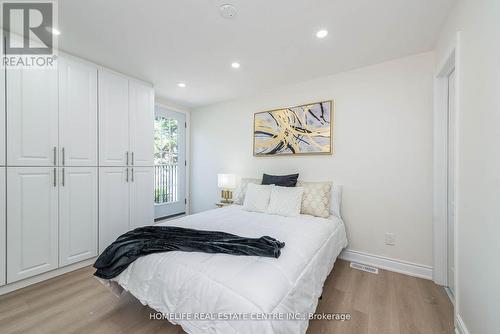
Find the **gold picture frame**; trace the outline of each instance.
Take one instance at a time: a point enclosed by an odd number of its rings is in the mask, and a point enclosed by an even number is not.
[[[253,134],[253,155],[256,157],[310,155],[332,155],[334,151],[333,131],[335,108],[333,100],[328,100],[313,103],[259,112],[254,114]]]

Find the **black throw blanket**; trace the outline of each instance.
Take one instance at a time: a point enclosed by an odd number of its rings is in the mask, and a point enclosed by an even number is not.
[[[118,275],[139,257],[154,253],[172,251],[198,252],[270,257],[279,258],[281,249],[286,244],[268,236],[257,238],[247,238],[227,233],[216,231],[205,231],[169,226],[148,226],[134,229],[122,235],[114,242],[106,248],[93,265],[97,270],[93,275],[105,279],[110,279]]]

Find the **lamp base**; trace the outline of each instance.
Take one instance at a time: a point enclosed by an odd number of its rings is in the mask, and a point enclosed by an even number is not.
[[[233,203],[232,198],[232,191],[230,190],[222,190],[221,193],[221,203],[229,204]]]

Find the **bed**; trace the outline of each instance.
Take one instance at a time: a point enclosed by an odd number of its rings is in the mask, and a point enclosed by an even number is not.
[[[248,237],[257,237],[268,235],[286,243],[278,259],[249,256],[239,256],[220,254],[169,252],[153,254],[139,258],[118,276],[107,283],[128,291],[142,303],[167,316],[172,323],[181,325],[185,331],[192,334],[211,333],[227,334],[232,333],[306,333],[309,321],[300,317],[315,311],[325,279],[332,270],[335,260],[347,243],[344,225],[340,217],[321,218],[305,215],[286,217],[242,210],[240,204],[223,208],[211,210],[169,221],[159,224],[205,230],[222,231]]]

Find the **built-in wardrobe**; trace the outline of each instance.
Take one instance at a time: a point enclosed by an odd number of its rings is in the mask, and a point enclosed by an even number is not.
[[[125,76],[72,56],[59,54],[57,69],[3,69],[0,84],[0,292],[9,290],[9,283],[20,287],[35,281],[37,277],[50,277],[75,268],[80,264],[87,264],[119,235],[134,227],[153,223],[153,146],[154,92],[151,85]]]

